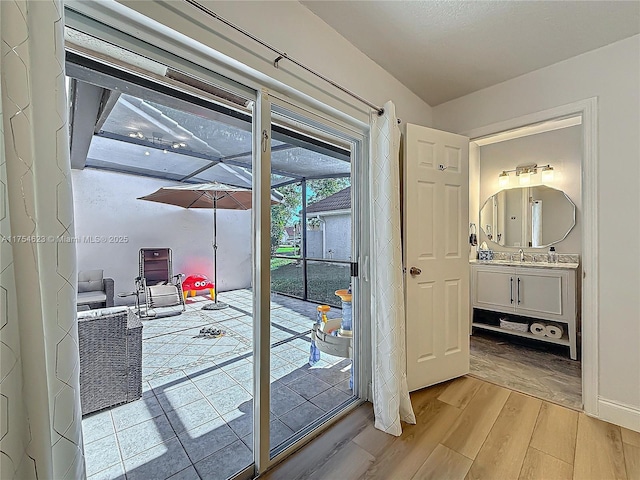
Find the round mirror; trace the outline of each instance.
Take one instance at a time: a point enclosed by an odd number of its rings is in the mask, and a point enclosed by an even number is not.
[[[576,213],[576,206],[564,192],[547,186],[533,186],[514,188],[500,191],[486,200],[480,212],[480,224],[483,232],[488,240],[504,247],[521,247],[542,248],[559,242],[566,238],[575,225]]]

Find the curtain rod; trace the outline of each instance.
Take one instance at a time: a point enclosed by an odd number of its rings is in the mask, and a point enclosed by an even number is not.
[[[316,71],[296,60],[247,31],[227,20],[194,0],[183,0],[187,3],[209,16],[221,22],[258,43],[277,54],[278,56],[274,62],[274,66],[278,69],[278,62],[283,59],[287,59],[296,65],[321,79],[350,96],[372,108],[377,111],[378,115],[382,115],[384,111],[383,107],[379,107],[347,89]]]

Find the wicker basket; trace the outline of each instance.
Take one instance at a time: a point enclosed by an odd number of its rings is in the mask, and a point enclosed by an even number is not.
[[[516,331],[525,333],[529,331],[529,324],[527,323],[514,322],[501,318],[500,321],[500,328],[507,330]]]

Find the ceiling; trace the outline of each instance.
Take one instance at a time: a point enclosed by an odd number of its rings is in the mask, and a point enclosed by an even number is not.
[[[433,106],[637,34],[640,30],[640,1],[461,1],[441,0],[419,1],[353,1],[301,0],[305,6],[429,104]]]
[[[183,110],[157,102],[163,98],[158,93],[156,101],[134,97],[120,92],[104,122],[96,131],[94,122],[90,121],[92,139],[85,155],[86,161],[80,167],[90,167],[189,183],[206,183],[214,181],[240,187],[251,188],[252,154],[251,117],[247,115],[244,128],[239,127],[238,119],[213,111],[199,109],[201,116],[187,110],[195,106],[183,102]],[[349,177],[351,169],[348,152],[335,149],[333,156],[322,153],[331,151],[298,138],[289,138],[284,130],[275,126],[271,142],[272,154],[271,158],[272,186],[275,187],[304,178],[333,177]],[[71,138],[78,130],[75,126],[77,121],[88,122],[87,118],[79,116],[75,111]],[[74,103],[79,103],[81,99],[76,98]]]
[[[213,181],[239,187],[250,188],[252,184],[252,120],[251,109],[245,106],[234,109],[214,101],[210,94],[208,101],[174,91],[170,95],[166,88],[141,79],[138,83],[121,77],[117,70],[68,52],[66,66],[70,103],[70,155],[72,168],[81,169],[87,167],[187,183],[208,183]],[[349,177],[351,172],[350,154],[349,150],[306,135],[281,123],[282,117],[274,113],[273,117],[271,146],[271,179],[273,188],[305,179]]]

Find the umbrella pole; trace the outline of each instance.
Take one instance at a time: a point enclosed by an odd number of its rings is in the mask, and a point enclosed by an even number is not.
[[[227,308],[229,305],[222,302],[218,302],[218,294],[217,271],[217,197],[214,193],[213,204],[213,210],[214,214],[213,221],[213,242],[214,256],[213,254],[214,262],[214,303],[205,305],[201,308],[204,310],[219,310]]]

